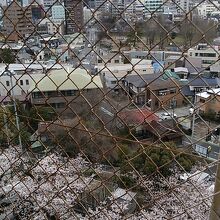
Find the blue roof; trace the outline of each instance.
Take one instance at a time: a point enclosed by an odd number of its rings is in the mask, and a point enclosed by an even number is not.
[[[163,70],[164,64],[164,62],[156,62],[154,61],[152,65],[153,65],[154,71],[156,73],[157,73]]]

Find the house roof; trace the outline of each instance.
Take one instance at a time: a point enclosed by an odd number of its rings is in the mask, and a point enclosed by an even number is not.
[[[7,102],[12,102],[12,97],[10,96],[0,96],[0,102],[1,104]],[[14,98],[15,100],[19,100],[21,102],[25,102],[28,98],[28,96],[26,95],[15,95]]]
[[[55,135],[55,134],[60,133],[63,131],[69,132],[68,131],[74,128],[78,128],[82,126],[78,118],[74,118],[72,119],[65,119],[59,120],[52,122],[49,121],[41,122],[38,124],[38,131],[37,129],[38,134],[45,134],[43,133],[48,132]]]
[[[175,73],[182,72],[188,73],[188,69],[185,67],[177,67],[173,69],[175,70],[174,71]]]
[[[210,94],[206,92],[200,92],[202,93],[198,93],[195,95],[202,98],[206,98],[205,99],[211,96],[210,95]]]
[[[216,88],[218,89],[211,89],[207,91],[195,94],[197,95],[195,96],[198,96],[206,99],[206,98],[210,97],[211,94],[220,96],[220,88]]]
[[[18,59],[30,59],[33,57],[29,54],[24,52],[25,53],[18,53],[17,56]]]
[[[209,87],[213,87],[220,86],[220,79],[218,78],[208,78],[199,76],[199,77],[192,78],[188,78],[189,84],[188,82],[189,86],[193,86],[197,87],[195,86],[202,87],[202,86]]]
[[[181,87],[181,91],[184,96],[194,96],[194,92],[190,90],[190,89],[188,85],[185,85]]]
[[[126,77],[126,81],[127,81],[135,86],[135,87],[140,88],[145,88],[147,85],[151,90],[166,89],[164,88],[176,87],[179,82],[176,78],[173,79],[172,75],[165,73],[167,74],[150,74],[134,75],[130,75]]]
[[[150,123],[152,121],[158,121],[159,119],[159,117],[155,114],[146,108],[142,108],[140,109],[136,109],[126,110],[119,113],[119,116],[122,121],[127,125],[129,126],[138,125],[146,123]]]
[[[166,137],[171,138],[179,137],[182,136],[179,129],[175,126],[174,127],[172,120],[170,124],[168,121],[160,121],[162,122],[157,121],[153,121],[149,124],[146,124],[146,128],[152,133],[156,136],[160,138]]]
[[[122,199],[130,202],[131,201],[133,200],[137,193],[129,191],[126,190],[121,188],[117,188],[112,194],[113,198],[116,199]]]
[[[43,92],[48,91],[67,90],[77,90],[88,89],[103,88],[101,80],[99,76],[92,76],[88,74],[86,70],[78,68],[79,69],[74,69],[70,68],[72,69],[67,69],[53,70],[46,76],[40,81],[39,81],[37,85],[36,84],[32,84],[29,90],[29,92]]]

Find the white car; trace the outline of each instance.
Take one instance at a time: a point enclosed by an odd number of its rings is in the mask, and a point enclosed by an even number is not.
[[[190,108],[189,111],[190,116],[191,115],[195,113],[195,109],[194,108]]]
[[[164,112],[166,113],[162,113],[160,118],[163,120],[172,119],[178,118],[176,117],[178,116],[174,113]]]

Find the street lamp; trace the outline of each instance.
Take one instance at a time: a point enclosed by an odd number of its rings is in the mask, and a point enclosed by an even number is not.
[[[3,74],[9,76],[10,78],[11,90],[11,94],[13,105],[14,110],[15,114],[16,125],[18,132],[19,145],[23,151],[23,149],[22,142],[20,133],[20,129],[19,118],[17,112],[17,108],[16,103],[14,97],[14,92],[13,83],[12,76],[14,75],[8,68],[8,67],[7,65]]]

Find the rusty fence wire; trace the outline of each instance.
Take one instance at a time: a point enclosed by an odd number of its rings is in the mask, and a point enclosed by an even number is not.
[[[32,220],[113,219],[135,219],[144,220],[175,219],[216,220],[220,218],[220,169],[219,165],[220,140],[220,1],[207,0],[54,0],[0,0],[0,179],[0,219]]]

